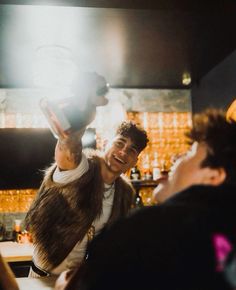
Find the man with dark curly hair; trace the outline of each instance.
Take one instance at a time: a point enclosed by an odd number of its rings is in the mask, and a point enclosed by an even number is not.
[[[141,210],[126,218],[121,220],[95,238],[89,247],[87,260],[71,278],[65,290],[119,290],[123,289],[136,290],[146,289],[151,290],[224,290],[236,288],[236,134],[236,122],[232,120],[227,121],[224,114],[217,110],[209,110],[194,118],[193,128],[189,135],[192,146],[188,153],[172,167],[168,180],[154,191],[156,195],[161,194],[163,203]]]
[[[58,140],[55,151],[55,163],[47,170],[41,187],[36,198],[27,214],[26,223],[31,229],[35,250],[34,248],[33,262],[30,274],[31,277],[46,276],[53,274],[58,275],[62,272],[77,267],[84,258],[88,242],[106,225],[110,225],[119,218],[126,216],[131,208],[133,200],[133,188],[123,174],[135,165],[142,150],[146,147],[148,140],[146,132],[140,127],[131,122],[123,122],[119,127],[115,137],[106,150],[104,154],[92,151],[83,152],[81,139],[85,129]]]

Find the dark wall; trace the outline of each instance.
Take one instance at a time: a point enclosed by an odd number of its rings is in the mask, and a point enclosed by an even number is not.
[[[193,87],[191,92],[192,98],[192,106],[193,112],[197,112],[201,111],[210,106],[216,107],[218,108],[227,109],[230,104],[236,97],[236,51],[235,51],[206,75],[198,84]]]
[[[43,177],[44,169],[50,166],[54,159],[54,151],[57,140],[54,137],[49,129],[23,128],[22,129],[16,128],[7,128],[5,129],[0,129],[0,189],[13,189],[36,188],[40,186]],[[89,147],[90,148],[96,148],[96,131],[92,128],[88,128],[84,133],[85,138],[81,140],[83,148]]]
[[[53,162],[56,140],[49,129],[28,129],[0,129],[0,158],[1,162],[0,171],[0,189],[32,188],[36,188],[39,187],[43,174],[42,170],[49,166]]]

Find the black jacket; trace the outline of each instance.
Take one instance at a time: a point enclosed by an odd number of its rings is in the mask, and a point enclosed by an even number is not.
[[[105,231],[94,240],[89,249],[88,260],[80,271],[74,275],[67,289],[94,290],[104,290],[108,289],[115,290],[150,289],[193,290],[230,289],[222,273],[216,271],[215,251],[213,247],[212,236],[216,233],[225,234],[232,243],[236,243],[236,187],[223,185],[218,187],[202,186],[194,186],[176,195],[161,205],[143,209],[126,219],[121,220],[109,230]]]

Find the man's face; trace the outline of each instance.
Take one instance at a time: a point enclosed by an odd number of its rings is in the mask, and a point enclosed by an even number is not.
[[[124,173],[136,164],[138,157],[139,153],[136,146],[135,145],[131,140],[130,138],[122,136],[123,135],[119,135],[117,136],[116,136],[111,144],[108,148],[105,154],[105,159],[106,165],[109,169],[111,171],[114,173],[119,174]]]
[[[205,143],[199,143],[195,142],[191,147],[187,154],[178,159],[172,167],[167,180],[162,183],[155,189],[154,194],[156,197],[157,201],[163,201],[174,194],[179,192],[193,185],[210,185],[213,179],[215,172],[215,170],[209,167],[201,167],[202,162],[206,158],[207,154],[207,147]]]
[[[207,167],[203,168],[201,166],[202,161],[206,158],[207,154],[207,148],[205,144],[195,142],[191,147],[189,151],[185,155],[178,159],[172,167],[169,176],[168,182],[175,192],[178,192],[192,185],[200,184],[204,183],[204,179],[206,172],[208,169]]]

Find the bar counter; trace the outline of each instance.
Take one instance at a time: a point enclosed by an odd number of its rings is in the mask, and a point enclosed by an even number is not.
[[[4,257],[5,261],[9,262],[13,262],[30,261],[32,260],[33,249],[33,245],[30,243],[18,243],[10,241],[8,242],[0,242],[0,252],[3,257]]]
[[[55,277],[43,277],[41,278],[17,278],[16,280],[20,290],[47,290],[45,289],[49,290],[54,289],[54,287],[56,279]]]

